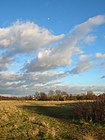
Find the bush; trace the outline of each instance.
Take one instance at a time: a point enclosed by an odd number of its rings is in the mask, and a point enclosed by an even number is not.
[[[101,94],[103,95],[98,96],[96,100],[97,101],[89,102],[78,103],[74,111],[75,117],[75,118],[82,119],[86,121],[101,122],[105,122],[105,94]]]

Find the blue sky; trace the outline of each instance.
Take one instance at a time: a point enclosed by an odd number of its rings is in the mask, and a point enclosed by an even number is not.
[[[64,90],[70,93],[85,92],[88,90],[91,90],[95,92],[105,92],[105,30],[105,0],[39,0],[0,0],[0,94],[13,95],[18,95],[16,96],[32,94],[37,90],[40,91],[46,91],[59,89]]]

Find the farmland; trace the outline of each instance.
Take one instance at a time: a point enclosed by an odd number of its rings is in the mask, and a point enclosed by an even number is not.
[[[74,110],[77,103],[76,101],[26,101],[0,101],[0,140],[105,140],[105,125],[103,124],[90,122],[86,122],[82,120],[76,120],[73,115],[73,110]]]

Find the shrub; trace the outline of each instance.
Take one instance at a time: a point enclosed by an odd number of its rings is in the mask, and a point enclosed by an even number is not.
[[[96,100],[97,101],[90,102],[86,102],[78,103],[74,111],[75,118],[82,119],[84,119],[86,121],[101,122],[105,122],[105,94],[101,94],[103,95],[98,96]]]

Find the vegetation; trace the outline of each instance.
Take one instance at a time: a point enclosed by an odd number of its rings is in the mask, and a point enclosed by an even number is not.
[[[87,101],[89,102],[83,101],[33,101],[28,100],[18,101],[17,100],[11,101],[0,101],[0,140],[104,140],[105,138],[105,126],[103,118],[102,120],[103,124],[102,124],[98,122],[85,121],[86,118],[82,115],[81,108],[86,105],[89,104],[89,107],[97,104],[97,106],[102,104],[103,108],[105,109],[105,102],[102,102],[104,101],[99,99],[103,99],[103,95],[96,99],[98,100],[93,102]],[[79,108],[79,113],[77,108],[77,107]],[[100,109],[98,108],[96,107],[96,109]],[[86,111],[85,109],[85,113],[87,113]],[[78,117],[79,114],[79,119]]]
[[[35,94],[33,95],[18,97],[13,96],[11,97],[0,96],[0,100],[30,100],[45,101],[64,101],[68,100],[66,101],[71,100],[96,100],[98,96],[96,95],[91,91],[87,91],[87,93],[85,94],[69,94],[64,91],[59,91],[61,90],[51,91],[53,90],[49,91],[49,93],[47,94],[43,92],[35,92]]]
[[[83,104],[79,103],[78,105],[75,109],[75,116],[77,116],[77,118],[82,119],[84,119],[86,121],[91,121],[96,122],[105,123],[105,94],[101,94],[103,95],[99,95],[96,100],[96,101],[89,103],[90,102],[81,103]]]

